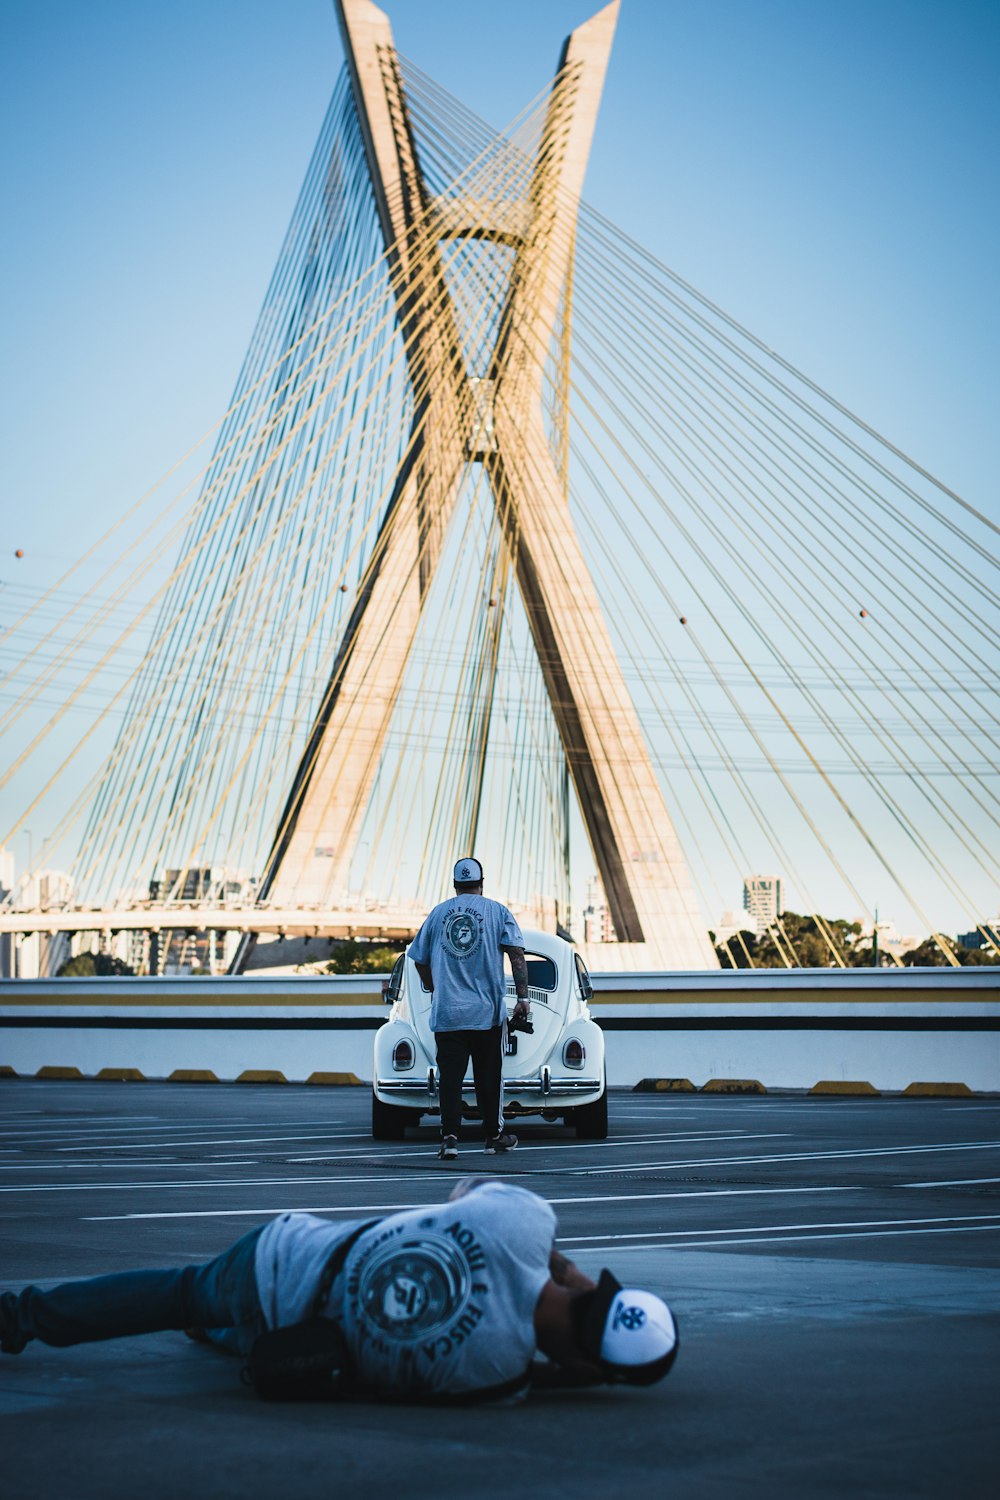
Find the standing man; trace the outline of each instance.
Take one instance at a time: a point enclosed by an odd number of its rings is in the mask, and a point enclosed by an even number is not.
[[[455,896],[433,908],[408,949],[424,988],[432,992],[431,1025],[436,1040],[442,1137],[439,1159],[450,1160],[457,1158],[462,1104],[462,1083],[471,1057],[477,1102],[483,1121],[487,1154],[505,1153],[517,1147],[517,1136],[504,1130],[501,1069],[503,1060],[506,982],[502,955],[509,955],[517,997],[514,1020],[527,1019],[527,971],[522,934],[514,917],[504,905],[483,896],[484,873],[479,861],[471,857],[459,860],[454,869]]]

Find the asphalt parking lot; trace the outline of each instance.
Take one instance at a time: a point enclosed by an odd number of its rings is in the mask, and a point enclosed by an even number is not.
[[[349,1218],[443,1200],[455,1178],[473,1172],[512,1178],[556,1204],[563,1249],[590,1272],[608,1263],[623,1280],[648,1285],[672,1302],[683,1347],[670,1379],[654,1389],[537,1394],[520,1407],[433,1411],[371,1404],[269,1406],[241,1387],[235,1363],[174,1333],[58,1351],[34,1344],[18,1358],[0,1357],[0,1471],[3,1496],[269,1497],[287,1492],[385,1496],[661,1496],[676,1485],[692,1496],[994,1495],[1000,1448],[1000,1101],[613,1094],[608,1142],[579,1142],[560,1127],[519,1123],[520,1149],[510,1158],[486,1158],[471,1139],[456,1164],[438,1164],[430,1126],[399,1144],[375,1144],[368,1134],[369,1093],[361,1089],[3,1081],[0,1085],[0,1286],[209,1258],[253,1224],[289,1207]]]

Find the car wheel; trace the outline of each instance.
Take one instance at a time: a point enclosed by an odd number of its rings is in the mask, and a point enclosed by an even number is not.
[[[606,1087],[600,1098],[592,1104],[575,1108],[567,1115],[567,1123],[575,1127],[577,1139],[604,1140],[608,1135],[608,1112]]]
[[[377,1140],[398,1141],[404,1138],[407,1125],[418,1124],[420,1117],[420,1112],[386,1104],[373,1092],[372,1099],[372,1135]]]

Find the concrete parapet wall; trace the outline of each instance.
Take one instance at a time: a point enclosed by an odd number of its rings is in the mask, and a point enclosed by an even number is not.
[[[688,1078],[699,1088],[712,1079],[757,1079],[770,1088],[812,1088],[818,1081],[867,1082],[879,1091],[901,1091],[917,1080],[965,1082],[974,1091],[1000,1092],[1000,968],[973,969],[769,970],[690,974],[645,974],[596,976],[593,1013],[607,1033],[610,1083],[628,1083],[648,1075]]]
[[[959,970],[743,971],[736,973],[596,975],[592,1014],[606,1032],[609,1084],[630,1087],[647,1078],[686,1079],[698,1088],[717,1080],[752,1080],[768,1088],[813,1088],[818,1082],[868,1084],[878,1091],[902,1091],[915,1082],[960,1083],[975,1091],[1000,1092],[1000,969]],[[9,981],[0,989],[0,1073],[34,1076],[41,1070],[71,1069],[86,1077],[141,1075],[152,1080],[196,1072],[227,1081],[250,1075],[278,1075],[291,1082],[305,1082],[319,1074],[370,1082],[373,1034],[386,1015],[378,976],[250,977],[179,979],[69,979]]]

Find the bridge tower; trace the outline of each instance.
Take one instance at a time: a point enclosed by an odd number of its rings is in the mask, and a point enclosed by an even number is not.
[[[567,37],[554,78],[527,192],[488,199],[436,198],[423,179],[389,18],[369,0],[335,0],[381,229],[413,396],[413,428],[371,559],[334,656],[326,689],[281,816],[259,894],[279,908],[315,901],[346,876],[442,544],[468,464],[482,464],[508,548],[559,734],[617,936],[602,967],[701,968],[717,966],[687,868],[570,514],[563,468],[551,444],[543,402],[543,377],[558,327],[567,360],[578,206],[618,12],[615,0]],[[496,336],[487,379],[468,373],[441,246],[460,238],[492,240],[512,248],[512,269],[495,316]],[[233,967],[242,968],[254,940],[246,939]]]

